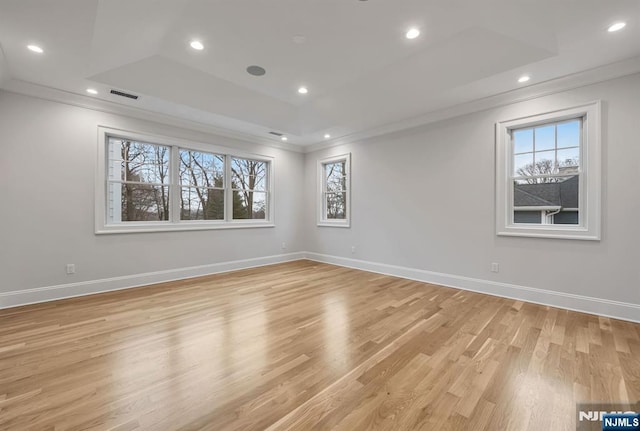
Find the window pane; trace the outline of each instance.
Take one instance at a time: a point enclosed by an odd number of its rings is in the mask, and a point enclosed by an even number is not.
[[[557,180],[560,188],[561,201],[561,205],[564,211],[568,209],[575,209],[579,208],[579,175],[572,175],[574,176],[561,177]]]
[[[333,171],[326,181],[326,191],[336,192],[341,191],[346,191],[346,176],[341,174],[340,175]]]
[[[326,186],[326,191],[331,192],[338,192],[346,190],[346,180],[347,179],[343,178],[342,179],[334,182],[328,182]]]
[[[525,223],[530,224],[541,224],[541,211],[514,211],[514,223],[517,224]]]
[[[266,176],[264,175],[256,175],[250,177],[250,187],[253,187],[253,190],[258,191],[266,191],[267,184],[266,183]]]
[[[540,151],[552,149],[555,149],[555,125],[544,126],[535,128],[535,150]]]
[[[180,181],[181,185],[188,185],[196,187],[224,187],[224,157],[220,155],[187,150],[180,150]]]
[[[187,187],[183,187],[181,191],[181,220],[224,220],[224,190],[218,189],[214,189]]]
[[[165,186],[156,186],[140,184],[132,184],[110,183],[110,195],[115,198],[120,193],[121,211],[121,222],[134,221],[161,221],[169,219],[169,188]]]
[[[327,191],[341,191],[346,190],[346,163],[344,160],[339,162],[324,164],[324,171]]]
[[[553,223],[556,224],[575,225],[579,224],[579,211],[574,211],[568,210],[570,211],[563,211],[553,216]]]
[[[514,153],[517,154],[518,153],[533,152],[533,129],[526,130],[517,130],[513,132]]]
[[[109,138],[109,160],[108,173],[111,180],[119,179],[123,181],[151,183],[152,184],[169,184],[169,160],[170,148],[166,146],[158,145],[114,138]]]
[[[235,189],[266,191],[267,187],[267,162],[245,159],[233,158],[231,162],[232,178],[232,187]]]
[[[557,124],[557,144],[558,148],[575,147],[580,146],[580,132],[581,120],[573,120],[573,121]]]
[[[578,172],[580,152],[579,148],[572,148],[568,149],[557,150],[557,155],[558,165],[561,173],[576,173]]]
[[[233,219],[266,219],[267,207],[267,193],[263,192],[256,192],[245,190],[240,191],[233,191]]]
[[[563,177],[522,179],[514,181],[514,193],[513,197],[514,209],[514,223],[574,224],[578,224],[579,202],[579,175],[572,175]],[[536,219],[536,214],[539,221],[531,221]]]
[[[536,168],[544,172],[540,173],[554,173],[556,166],[556,154],[555,150],[548,151],[536,152],[535,155]]]
[[[514,175],[518,176],[525,175],[529,174],[529,175],[533,174],[533,153],[526,154],[518,155],[514,156]]]
[[[326,219],[346,219],[346,193],[342,192],[343,193],[326,193]]]

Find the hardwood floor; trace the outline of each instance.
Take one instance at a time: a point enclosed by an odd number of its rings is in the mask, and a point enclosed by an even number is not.
[[[640,401],[640,325],[307,261],[300,261],[219,275],[0,311],[0,430],[322,430],[575,430],[575,403],[590,401]]]

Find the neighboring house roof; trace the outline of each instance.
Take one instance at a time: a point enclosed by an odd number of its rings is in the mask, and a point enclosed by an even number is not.
[[[564,208],[579,208],[579,176],[574,176],[559,184],[560,184],[561,203]]]
[[[538,206],[542,207],[557,206],[565,208],[578,208],[579,202],[578,196],[579,180],[579,176],[574,176],[562,182],[534,184],[516,184],[514,190],[514,207],[533,207]]]

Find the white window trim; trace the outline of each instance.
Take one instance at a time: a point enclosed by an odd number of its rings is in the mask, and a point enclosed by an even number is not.
[[[95,181],[95,234],[109,234],[155,232],[246,228],[275,227],[274,216],[275,199],[274,188],[274,158],[267,156],[248,153],[226,147],[163,136],[99,126],[98,131],[98,152]],[[178,156],[176,149],[194,150],[233,157],[263,161],[267,162],[268,169],[267,180],[267,211],[265,220],[234,220],[228,217],[233,213],[229,206],[232,199],[229,193],[225,193],[225,212],[227,220],[181,220],[174,214],[171,221],[108,223],[106,206],[107,192],[107,153],[108,137],[113,136],[172,147],[170,163],[171,178],[177,178]],[[178,196],[175,190],[171,195],[171,208],[177,208]],[[228,162],[225,169],[230,169]],[[227,176],[225,182],[231,177]]]
[[[586,104],[511,120],[498,122],[496,126],[496,233],[500,236],[513,236],[589,240],[600,240],[601,210],[601,101],[595,101]],[[513,183],[510,179],[513,161],[509,130],[569,119],[583,117],[583,137],[581,150],[580,182],[579,186],[580,212],[580,225],[551,225],[513,224]]]
[[[350,228],[351,212],[351,154],[347,153],[318,160],[317,167],[317,173],[318,183],[317,188],[318,192],[316,201],[318,206],[317,211],[317,226]],[[323,166],[329,163],[333,163],[345,160],[346,173],[346,219],[326,219],[324,196],[324,171]]]

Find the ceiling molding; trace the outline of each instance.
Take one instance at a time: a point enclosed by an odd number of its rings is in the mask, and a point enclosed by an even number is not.
[[[460,104],[451,107],[433,111],[421,116],[350,134],[329,141],[319,142],[305,146],[303,152],[309,153],[354,142],[414,128],[464,115],[534,99],[630,75],[640,72],[640,56],[569,75],[506,92]]]
[[[66,91],[14,79],[10,79],[2,85],[4,90],[33,97],[116,115],[122,115],[142,120],[151,121],[196,131],[239,140],[250,143],[301,153],[308,153],[414,128],[460,116],[542,97],[586,86],[640,72],[640,56],[600,67],[565,76],[492,96],[433,111],[421,116],[350,134],[337,138],[308,145],[301,145],[270,140],[253,134],[240,132],[182,118],[103,100]]]
[[[304,152],[304,147],[294,144],[282,142],[277,142],[252,134],[239,132],[165,114],[154,112],[140,108],[120,104],[49,87],[14,79],[10,79],[2,85],[2,90],[46,100],[111,114],[125,116],[141,120],[149,121],[200,132],[243,141],[252,144],[257,144],[299,153]]]

